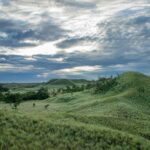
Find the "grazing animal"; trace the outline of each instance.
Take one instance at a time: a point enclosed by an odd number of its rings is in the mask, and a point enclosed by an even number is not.
[[[36,106],[34,102],[33,105],[34,108]]]
[[[46,109],[50,106],[49,105],[50,104],[45,105],[45,109]]]

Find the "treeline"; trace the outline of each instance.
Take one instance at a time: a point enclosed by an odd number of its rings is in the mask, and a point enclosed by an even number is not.
[[[112,77],[112,76],[108,78],[100,78],[95,82],[94,89],[94,93],[103,93],[107,92],[111,89],[117,85],[117,77]]]
[[[97,80],[92,81],[86,84],[80,85],[81,86],[75,85],[71,86],[67,86],[63,88],[55,89],[50,92],[50,94],[52,97],[58,95],[58,94],[71,93],[73,94],[75,92],[80,92],[86,90],[93,89],[92,92],[93,90],[95,94],[101,93],[105,93],[109,91],[111,89],[117,85],[117,78],[119,77],[111,77],[113,76],[106,78],[102,77],[104,78],[100,78]]]
[[[49,93],[47,88],[40,88],[38,91],[34,92],[18,93],[11,93],[10,91],[4,92],[0,92],[0,101],[4,101],[4,102],[13,104],[15,108],[22,102],[24,101],[31,100],[43,100],[48,98],[49,97]]]
[[[76,92],[79,92],[92,88],[94,84],[92,83],[94,82],[89,82],[91,83],[80,85],[81,86],[75,85],[71,86],[67,86],[63,88],[54,89],[50,92],[50,96],[53,96],[51,97],[58,95],[59,94],[72,93],[72,94]]]

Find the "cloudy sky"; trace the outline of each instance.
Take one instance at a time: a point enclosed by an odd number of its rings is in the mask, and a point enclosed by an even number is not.
[[[146,74],[150,74],[149,64],[150,60],[150,0],[44,0],[40,2],[37,0],[0,0],[0,82],[38,82],[45,81],[51,78],[81,78],[94,79],[100,76],[116,75],[115,74],[130,70],[142,72]]]

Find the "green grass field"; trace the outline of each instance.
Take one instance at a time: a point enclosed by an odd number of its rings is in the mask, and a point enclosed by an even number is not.
[[[92,89],[74,93],[60,94],[54,97],[39,101],[29,101],[23,102],[19,105],[18,110],[13,110],[10,105],[2,102],[0,104],[0,149],[3,150],[110,150],[150,150],[150,77],[134,72],[126,72],[118,78],[118,85],[104,94],[93,94]],[[18,86],[15,88],[11,87],[12,91],[16,92],[17,91],[21,92],[35,90],[41,86],[47,86],[50,90],[65,85],[61,84],[60,86],[58,80],[56,85],[46,84],[39,85],[32,87],[24,87]],[[144,88],[144,92],[140,92],[140,88]],[[45,105],[49,104],[49,108],[45,109]],[[33,107],[33,103],[35,103],[35,107]]]

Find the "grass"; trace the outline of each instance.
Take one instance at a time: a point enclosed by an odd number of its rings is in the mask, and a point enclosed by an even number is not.
[[[43,149],[48,150],[50,149],[55,150],[80,150],[84,149],[91,150],[112,149],[117,150],[146,150],[150,149],[150,83],[150,77],[134,72],[129,72],[120,76],[118,80],[118,86],[104,94],[92,94],[91,90],[81,92],[77,92],[73,94],[63,94],[41,101],[29,101],[21,103],[18,110],[12,110],[10,105],[4,103],[0,103],[0,149],[5,150],[9,149],[13,150],[39,150]],[[139,90],[141,87],[145,89],[143,94]],[[43,106],[49,104],[48,110]],[[49,84],[49,89],[53,88]],[[36,107],[33,107],[33,103],[35,103]]]

